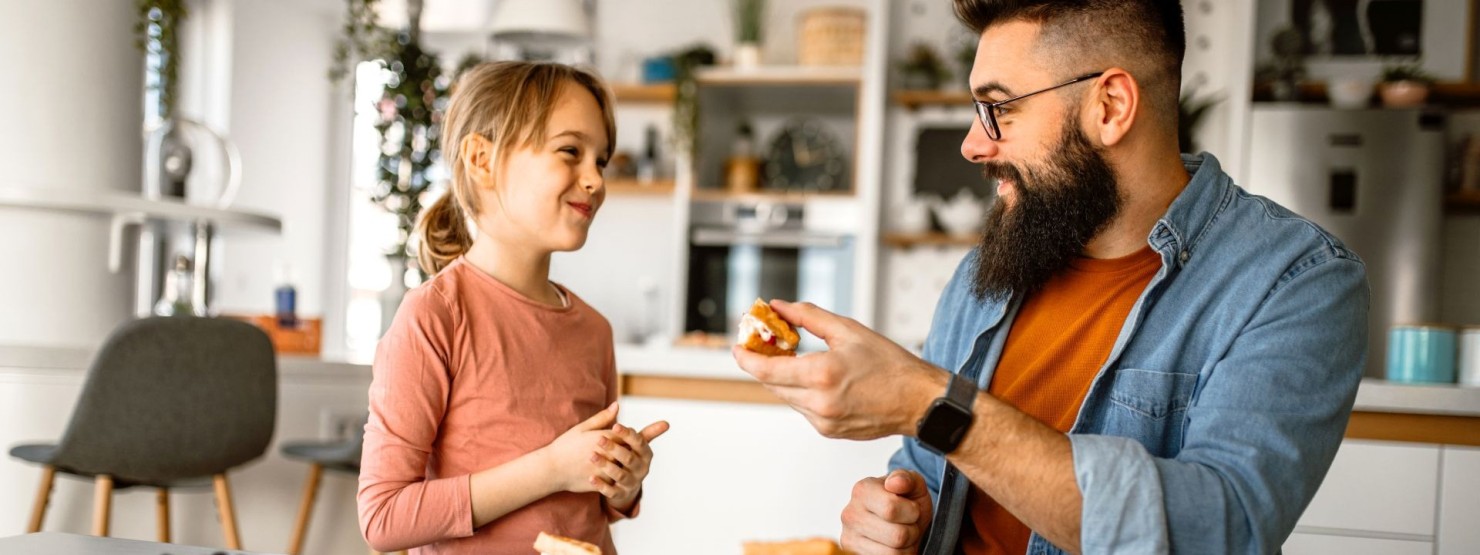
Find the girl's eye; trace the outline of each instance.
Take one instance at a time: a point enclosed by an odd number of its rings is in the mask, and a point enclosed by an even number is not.
[[[559,149],[559,152],[569,154],[575,157],[579,157],[580,153],[578,148],[574,147],[563,147]]]
[[[609,161],[605,159],[598,159],[597,164],[599,169],[605,170],[609,162]]]

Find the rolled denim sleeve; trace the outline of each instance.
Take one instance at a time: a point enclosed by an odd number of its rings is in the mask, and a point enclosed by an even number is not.
[[[1224,355],[1200,373],[1197,391],[1186,412],[1186,430],[1180,452],[1172,459],[1152,457],[1142,445],[1128,438],[1088,435],[1070,435],[1076,476],[1084,500],[1081,533],[1083,553],[1276,553],[1319,487],[1340,445],[1360,380],[1367,343],[1368,291],[1363,263],[1335,247],[1295,265],[1271,291]]]

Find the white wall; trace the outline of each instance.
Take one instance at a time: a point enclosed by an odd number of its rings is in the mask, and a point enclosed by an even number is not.
[[[325,239],[330,188],[347,186],[343,174],[332,162],[337,131],[329,126],[336,120],[334,107],[346,104],[348,98],[327,79],[334,41],[340,31],[341,13],[333,2],[297,2],[289,0],[230,0],[230,63],[227,131],[240,150],[244,169],[236,207],[277,214],[284,222],[281,236],[239,233],[224,240],[221,280],[216,289],[217,307],[228,313],[267,313],[273,311],[273,264],[280,259],[290,263],[298,291],[298,308],[300,315],[321,315],[327,280],[343,281],[344,275],[326,276],[324,258],[330,251]]]
[[[7,132],[0,135],[0,162],[7,172],[0,186],[38,188],[44,190],[106,191],[137,190],[141,171],[142,87],[142,54],[135,48],[132,27],[134,5],[128,2],[0,0],[0,56],[6,60],[6,86],[0,89],[0,105],[7,106]],[[0,315],[0,344],[91,345],[99,342],[113,326],[130,316],[132,279],[128,273],[110,274],[107,269],[108,218],[97,216],[0,208]]]

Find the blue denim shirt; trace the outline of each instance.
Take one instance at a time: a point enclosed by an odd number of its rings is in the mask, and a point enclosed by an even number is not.
[[[1247,193],[1232,183],[1213,156],[1183,157],[1193,179],[1151,231],[1147,244],[1161,255],[1162,265],[1128,315],[1105,365],[1097,373],[1069,434],[1076,480],[1083,497],[1081,544],[1084,553],[1276,553],[1321,483],[1341,441],[1360,379],[1367,345],[1368,286],[1362,261],[1326,231],[1267,199]],[[1020,299],[978,301],[970,294],[974,255],[966,256],[940,299],[922,357],[941,368],[975,377],[983,388],[987,387]],[[909,437],[888,465],[924,474],[938,513],[921,551],[933,554],[954,553],[966,515],[967,480],[956,469]],[[1062,552],[1035,533],[1027,549],[1031,555]]]

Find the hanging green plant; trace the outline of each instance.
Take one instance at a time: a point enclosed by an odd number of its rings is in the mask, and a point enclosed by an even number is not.
[[[136,0],[139,17],[135,24],[136,45],[150,56],[150,89],[159,92],[159,113],[161,118],[166,120],[175,116],[178,98],[178,81],[180,44],[178,30],[188,16],[188,11],[185,0]]]
[[[393,36],[388,31],[377,26],[376,15],[379,0],[346,0],[346,12],[341,35],[335,44],[333,63],[329,71],[329,76],[332,81],[338,82],[350,74],[353,66],[361,60],[381,58],[385,53],[380,51]]]
[[[377,182],[372,192],[372,201],[397,217],[399,231],[398,240],[391,254],[412,257],[408,245],[423,207],[421,197],[434,184],[428,170],[439,160],[442,116],[447,103],[449,80],[443,74],[437,56],[422,49],[409,33],[399,33],[386,49],[391,55],[381,61],[390,73],[378,105],[381,118],[375,126],[383,142],[377,170]]]
[[[697,73],[700,67],[714,64],[716,59],[714,50],[710,46],[700,44],[688,48],[679,52],[672,57],[675,70],[675,105],[673,114],[674,128],[674,138],[677,148],[685,152],[692,153],[697,152],[699,117]]]

